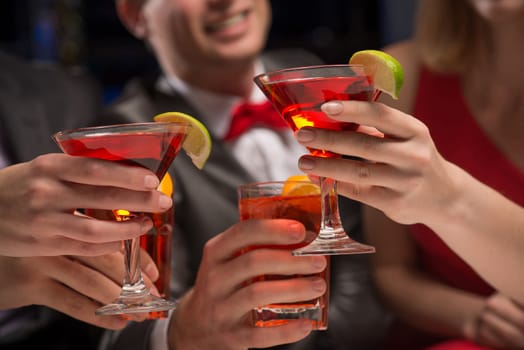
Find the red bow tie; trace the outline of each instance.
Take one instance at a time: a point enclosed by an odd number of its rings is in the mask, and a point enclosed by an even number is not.
[[[224,140],[231,140],[236,138],[251,128],[257,126],[262,126],[275,129],[289,128],[288,124],[284,120],[268,101],[259,104],[243,103],[234,108],[229,131],[224,138]]]

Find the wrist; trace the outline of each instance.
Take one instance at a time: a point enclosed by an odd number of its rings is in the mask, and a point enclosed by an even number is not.
[[[430,227],[436,232],[446,232],[449,225],[453,226],[455,222],[463,222],[470,217],[467,192],[469,174],[452,163],[447,162],[448,166],[446,179],[447,177],[448,181],[441,188],[438,195],[437,200],[433,200],[434,206],[433,210],[428,211],[431,213],[427,221],[423,223]]]
[[[184,297],[177,302],[176,308],[172,311],[167,330],[167,338],[168,346],[169,350],[184,349],[190,349],[184,345],[184,332],[181,320],[184,317],[180,316],[183,311],[184,306],[183,301],[186,298]],[[191,291],[187,293],[188,295]]]

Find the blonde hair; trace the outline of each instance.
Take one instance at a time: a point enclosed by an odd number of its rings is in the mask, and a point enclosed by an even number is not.
[[[483,21],[471,6],[467,0],[420,0],[415,25],[415,39],[421,55],[422,63],[435,70],[447,72],[459,72],[466,66],[474,52],[473,48],[484,25]]]

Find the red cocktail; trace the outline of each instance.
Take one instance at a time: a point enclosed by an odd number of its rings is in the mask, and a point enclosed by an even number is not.
[[[320,106],[327,101],[336,100],[370,100],[375,91],[368,76],[357,76],[300,78],[271,82],[262,85],[262,89],[269,98],[274,106],[280,113],[294,131],[306,126],[335,130],[356,130],[357,124],[340,122],[329,118],[320,110]],[[312,154],[318,156],[337,156],[339,155],[321,150],[311,150]]]
[[[245,253],[254,249],[266,248],[291,250],[306,246],[316,238],[320,229],[321,217],[321,209],[320,194],[282,195],[284,182],[268,182],[264,183],[256,183],[240,186],[238,190],[239,196],[239,212],[241,220],[258,219],[273,219],[280,218],[297,220],[305,226],[306,232],[306,239],[298,245],[262,246],[245,247],[241,253]],[[291,303],[274,303],[257,307],[253,310],[252,317],[255,326],[264,327],[285,324],[294,319],[309,319],[312,323],[312,329],[327,330],[327,314],[329,303],[329,276],[330,268],[328,259],[328,265],[322,273],[316,274],[325,280],[328,288],[324,295],[315,299],[298,301]],[[287,279],[297,277],[298,275],[289,276],[275,275],[262,275],[245,282],[252,283],[263,281]]]
[[[57,133],[53,137],[64,152],[71,155],[95,158],[123,163],[132,166],[140,166],[151,170],[161,179],[178,153],[188,132],[191,127],[189,123],[181,122],[179,123],[138,123],[76,129]],[[112,303],[97,310],[97,314],[103,315],[170,310],[175,307],[174,303],[159,297],[152,295],[142,279],[140,268],[140,239],[124,240],[125,277],[120,297]],[[114,209],[111,213],[117,221],[123,221],[145,213],[136,213],[121,209]]]
[[[355,130],[357,125],[353,123],[343,123],[331,119],[321,111],[321,105],[326,102],[336,100],[351,100],[372,101],[377,95],[370,77],[366,75],[362,66],[348,65],[326,65],[322,66],[301,67],[279,70],[259,75],[254,79],[256,84],[264,93],[294,131],[307,126],[335,130]],[[376,250],[372,247],[352,240],[344,230],[339,215],[335,181],[325,178],[321,178],[322,206],[322,222],[319,235],[310,245],[298,249],[292,252],[296,255],[317,254],[327,255],[332,254],[350,254],[371,253]],[[322,150],[310,149],[310,153],[315,156],[328,157],[339,157],[339,155]]]

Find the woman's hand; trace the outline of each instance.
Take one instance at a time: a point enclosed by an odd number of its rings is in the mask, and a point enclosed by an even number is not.
[[[290,302],[315,298],[324,294],[327,286],[321,277],[304,277],[278,281],[267,281],[246,285],[244,281],[263,274],[276,274],[289,275],[300,274],[307,275],[322,272],[326,267],[326,259],[322,256],[293,257],[289,250],[265,248],[252,250],[239,256],[239,252],[243,247],[262,245],[266,246],[287,245],[300,242],[304,239],[305,231],[304,226],[292,220],[248,220],[239,223],[211,239],[205,246],[202,260],[195,285],[182,299],[171,320],[169,328],[169,343],[171,348],[178,349],[194,348],[205,349],[237,350],[251,348],[260,348],[298,341],[308,335],[311,330],[311,322],[306,320],[297,320],[278,327],[256,328],[249,323],[249,314],[254,307],[275,302]]]
[[[0,170],[0,255],[14,256],[99,255],[117,251],[121,245],[121,240],[133,238],[145,233],[152,227],[152,221],[146,216],[123,222],[93,220],[83,217],[71,215],[76,208],[106,209],[123,208],[131,211],[162,212],[171,207],[172,203],[169,197],[156,190],[159,181],[155,174],[143,168],[126,166],[112,162],[60,154],[48,154],[36,158],[32,161],[11,166]]]
[[[471,326],[464,327],[470,332],[466,332],[466,337],[482,345],[498,349],[524,349],[524,307],[511,299],[499,293],[496,293],[486,299],[484,307]]]
[[[392,219],[400,223],[409,224],[428,220],[431,215],[453,201],[457,186],[457,177],[461,172],[454,166],[443,159],[436,149],[426,126],[415,118],[383,104],[357,101],[336,102],[325,103],[321,108],[330,118],[343,122],[359,123],[362,127],[356,131],[334,131],[312,128],[304,128],[299,130],[296,135],[299,142],[306,147],[328,150],[346,156],[357,157],[352,159],[343,158],[320,158],[307,155],[298,160],[300,169],[309,174],[337,179],[339,193],[379,209]]]

